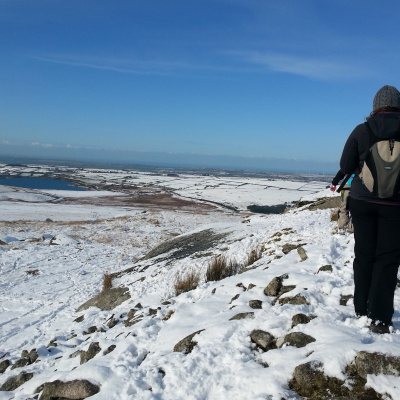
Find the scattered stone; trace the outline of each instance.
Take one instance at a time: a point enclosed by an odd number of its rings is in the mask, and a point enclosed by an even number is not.
[[[310,305],[306,298],[299,294],[293,297],[288,297],[280,298],[279,300],[279,304],[284,305],[284,304],[301,305]]]
[[[52,347],[57,347],[57,342],[56,344],[57,339],[55,338],[51,340],[47,346],[47,348]]]
[[[77,318],[74,320],[72,321],[74,322],[78,322],[78,323],[83,321],[84,319],[84,315],[81,315],[81,316]]]
[[[255,285],[251,283],[250,283],[247,288],[247,290],[251,290],[253,288],[257,286]]]
[[[112,328],[116,326],[119,321],[119,320],[115,318],[111,318],[107,323],[107,325],[106,323],[107,327],[111,329]]]
[[[37,349],[33,349],[29,352],[28,357],[28,358],[30,362],[30,364],[34,363],[38,358],[38,354],[36,350]]]
[[[141,309],[144,307],[140,304],[142,303],[138,303],[133,307],[137,309]]]
[[[306,244],[288,244],[288,243],[284,245],[283,244],[282,251],[285,254],[287,254],[293,250],[294,250]]]
[[[333,377],[326,376],[323,371],[323,366],[320,362],[313,361],[295,367],[293,379],[289,383],[289,388],[304,398],[311,400],[370,400],[383,400],[382,396],[370,388],[365,387],[366,380],[356,374],[351,374],[349,378],[345,382]],[[346,371],[349,372],[349,367]]]
[[[197,331],[189,335],[180,341],[174,346],[173,351],[176,352],[181,352],[185,354],[189,354],[197,344],[197,342],[193,340],[194,336],[205,330],[203,329],[198,331]]]
[[[301,246],[297,248],[297,251],[301,259],[301,261],[304,261],[308,259],[308,257],[303,247],[302,248]]]
[[[98,342],[95,342],[91,343],[87,351],[81,351],[80,356],[80,364],[86,363],[88,361],[95,357],[101,350],[101,349]]]
[[[149,308],[148,315],[157,315],[157,311],[159,310],[155,309]]]
[[[70,355],[68,358],[74,358],[80,356],[83,351],[82,350],[78,350],[71,354]]]
[[[9,360],[7,360],[9,359],[5,360],[1,362],[0,363],[0,373],[4,373],[6,370],[11,364]]]
[[[102,326],[98,326],[100,327],[97,327],[96,331],[99,332],[103,333],[106,332],[104,328]]]
[[[127,320],[123,321],[124,326],[126,327],[130,327],[134,325],[142,320],[142,315],[141,315],[135,319],[131,320]]]
[[[165,301],[160,304],[164,305],[169,305],[172,303],[169,301]]]
[[[250,337],[252,341],[253,342],[260,348],[264,351],[266,351],[277,348],[276,347],[276,341],[275,337],[271,334],[262,330],[255,330],[251,332]]]
[[[299,348],[304,347],[310,343],[317,341],[312,336],[305,334],[301,332],[294,332],[286,335],[285,336],[282,343],[281,347],[285,344],[289,344],[287,345],[291,346]]]
[[[332,265],[323,265],[325,266],[321,266],[318,270],[317,273],[322,272],[333,272],[333,270]]]
[[[98,393],[100,389],[98,386],[86,380],[75,380],[67,382],[63,382],[59,380],[54,381],[43,384],[43,391],[40,397],[40,400],[67,399],[72,400],[85,399]]]
[[[127,319],[132,319],[134,317],[137,310],[135,309],[130,309],[127,315]]]
[[[0,245],[8,245],[8,243],[4,242],[5,241],[0,240]]]
[[[232,320],[238,320],[243,319],[254,318],[254,312],[243,312],[245,313],[241,313],[237,314],[231,318],[229,319]]]
[[[253,309],[262,309],[262,301],[258,300],[250,300],[249,303],[249,307]]]
[[[165,260],[172,261],[182,259],[193,255],[198,252],[203,252],[216,247],[217,243],[227,236],[229,233],[216,233],[211,229],[207,229],[202,231],[187,235],[182,235],[159,245],[148,253],[142,260],[146,260],[157,257],[160,262]]]
[[[322,363],[316,361],[313,361],[297,366],[294,371],[294,375],[292,381],[289,382],[289,387],[301,396],[308,399],[318,400],[323,399],[337,399],[338,396],[343,396],[347,399],[351,391],[344,385],[344,382],[334,378],[326,376],[323,371],[323,367]]]
[[[245,291],[246,291],[246,287],[242,284],[244,283],[239,282],[241,283],[236,284],[236,287],[240,287],[241,288]]]
[[[296,285],[283,285],[280,290],[278,294],[278,296],[280,296],[295,289],[296,287]]]
[[[22,358],[18,360],[17,360],[11,368],[12,369],[20,368],[26,366],[30,364],[30,362],[29,358]]]
[[[340,305],[345,306],[346,306],[349,299],[353,298],[353,295],[341,295],[340,300]]]
[[[106,355],[112,352],[116,347],[116,345],[112,345],[108,347],[103,353],[103,355]]]
[[[355,367],[358,374],[365,379],[366,379],[367,374],[377,375],[381,374],[385,375],[389,375],[400,376],[400,357],[389,356],[384,354],[376,353],[370,353],[362,351],[357,354],[355,361]]]
[[[240,297],[240,294],[237,294],[233,297],[232,298],[229,304],[233,304],[231,303],[236,300]]]
[[[23,350],[21,353],[21,358],[27,358],[29,353],[27,350]]]
[[[283,285],[283,280],[288,278],[288,277],[289,276],[286,274],[276,277],[274,277],[264,290],[264,294],[267,296],[278,296],[279,293]]]
[[[83,335],[88,335],[96,332],[97,331],[97,327],[96,326],[92,326],[90,327],[85,331],[82,332]]]
[[[21,372],[21,373],[16,376],[10,378],[0,387],[0,391],[12,391],[16,389],[23,384],[28,381],[32,378],[34,374],[32,373]]]
[[[216,292],[216,288],[213,288],[212,292],[210,293],[215,294]]]
[[[97,307],[102,310],[111,310],[118,306],[131,297],[128,288],[124,287],[118,287],[116,288],[112,288],[106,291],[100,293],[77,308],[77,312],[85,310],[91,307]]]
[[[161,319],[165,321],[169,320],[174,313],[176,311],[172,310],[169,310],[166,315]]]
[[[300,324],[308,324],[311,320],[315,318],[314,316],[308,316],[304,314],[300,313],[295,315],[292,317],[292,328]]]

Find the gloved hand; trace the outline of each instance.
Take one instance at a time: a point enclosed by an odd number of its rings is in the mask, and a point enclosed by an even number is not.
[[[331,184],[330,189],[330,191],[334,192],[336,189],[336,185]]]

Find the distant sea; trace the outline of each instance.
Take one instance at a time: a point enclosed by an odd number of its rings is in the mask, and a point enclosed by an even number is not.
[[[0,178],[0,185],[12,186],[17,187],[31,189],[37,189],[60,190],[84,191],[87,189],[80,187],[76,186],[68,182],[60,180],[40,178],[22,177],[15,178]]]

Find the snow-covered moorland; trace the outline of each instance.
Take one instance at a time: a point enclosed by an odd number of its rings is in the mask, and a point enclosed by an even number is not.
[[[340,398],[328,391],[337,390],[343,398],[400,399],[399,359],[400,355],[400,295],[396,290],[394,326],[391,334],[379,335],[369,332],[367,318],[355,319],[352,305],[352,236],[338,232],[328,209],[294,208],[285,214],[265,215],[246,213],[245,204],[273,205],[283,201],[308,200],[332,196],[321,182],[308,185],[305,193],[299,192],[300,182],[274,182],[271,190],[253,180],[251,190],[244,189],[248,184],[230,177],[231,189],[210,185],[212,178],[192,177],[180,181],[173,195],[205,199],[238,208],[238,213],[222,206],[215,208],[189,206],[180,208],[131,206],[117,202],[107,205],[98,201],[102,198],[130,197],[125,187],[111,193],[87,192],[91,201],[79,202],[84,192],[66,193],[31,191],[0,186],[0,241],[0,350],[0,400],[65,397],[74,390],[84,394],[77,398],[178,400],[229,399],[248,400],[263,399]],[[218,254],[240,267],[240,273],[218,281],[206,281],[207,267]],[[103,276],[106,272],[114,274],[113,289],[103,292],[102,299],[120,289],[116,300],[127,298],[123,303],[76,309],[102,291]],[[199,275],[197,288],[177,295],[174,284],[178,278],[184,279],[191,271]],[[390,362],[390,367],[363,369],[362,356],[373,354],[375,367]],[[311,376],[318,380],[321,392],[309,395],[304,391]],[[135,185],[141,186],[154,175],[138,174]],[[248,266],[252,250],[258,250],[260,258]],[[371,397],[356,397],[360,382],[363,389]],[[279,192],[279,197],[268,203],[268,194]],[[257,202],[251,198],[253,192],[260,196]],[[146,188],[155,188],[153,180]],[[160,194],[156,189],[149,196]]]

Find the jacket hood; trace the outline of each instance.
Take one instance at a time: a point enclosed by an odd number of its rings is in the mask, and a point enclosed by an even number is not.
[[[374,135],[382,139],[387,139],[399,137],[400,139],[400,112],[382,112],[372,117],[367,120],[366,124],[368,124]]]

